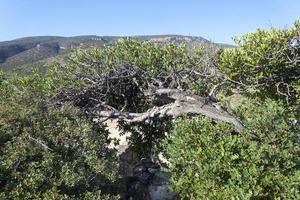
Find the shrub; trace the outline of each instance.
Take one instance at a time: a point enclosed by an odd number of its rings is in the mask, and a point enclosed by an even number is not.
[[[0,85],[0,185],[0,199],[73,199],[101,199],[108,198],[110,194],[102,194],[109,190],[105,184],[110,185],[116,176],[116,170],[117,164],[114,158],[114,151],[107,148],[109,142],[108,133],[104,126],[92,124],[90,120],[82,115],[70,104],[64,104],[60,106],[60,110],[51,103],[50,94],[59,86],[66,84],[66,82],[56,76],[54,72],[49,71],[46,75],[36,72],[30,76],[20,76],[16,74],[12,77],[3,81]],[[114,198],[111,195],[109,199]]]
[[[268,100],[266,103],[248,103],[244,106],[240,107],[239,112],[241,113],[245,123],[245,129],[238,135],[234,134],[232,127],[226,124],[219,122],[216,123],[209,119],[203,117],[183,118],[176,120],[174,126],[174,130],[164,142],[165,151],[171,164],[170,169],[172,175],[171,188],[180,194],[182,199],[296,199],[300,198],[300,167],[299,130],[290,123],[287,117],[285,109],[273,101]]]
[[[101,48],[81,49],[74,52],[66,65],[61,68],[64,76],[69,77],[75,80],[79,79],[84,87],[85,95],[97,99],[102,91],[106,91],[101,100],[113,107],[124,112],[142,113],[152,108],[156,100],[146,96],[146,91],[150,91],[156,87],[165,88],[175,88],[189,91],[206,96],[218,78],[205,67],[211,61],[210,66],[212,69],[217,61],[209,55],[204,64],[202,61],[206,48],[202,46],[197,46],[191,49],[185,44],[178,44],[172,43],[162,44],[147,42],[143,42],[130,39],[120,39],[115,44],[106,46]],[[128,124],[125,120],[119,124],[122,132],[131,132],[129,142],[132,148],[138,151],[141,157],[146,156],[149,152],[153,143],[158,143],[169,129],[169,119],[164,119],[154,120],[150,123],[138,122]],[[94,84],[101,79],[111,78],[108,84]],[[83,104],[88,105],[98,104],[88,98]],[[145,74],[151,78],[148,79],[139,77],[138,73]],[[127,74],[131,74],[135,79],[126,78]],[[217,47],[210,51],[216,53]],[[95,110],[92,108],[84,108],[88,110]],[[117,75],[122,71],[123,75]],[[122,79],[115,77],[123,77]]]
[[[147,42],[141,42],[129,39],[122,39],[111,45],[100,48],[81,49],[73,53],[65,64],[52,67],[44,73],[36,71],[32,74],[22,76],[17,74],[9,76],[0,73],[0,193],[0,198],[7,199],[99,199],[116,197],[118,186],[115,181],[118,175],[116,170],[118,165],[114,150],[108,149],[110,141],[106,128],[101,123],[97,124],[92,121],[93,116],[86,114],[80,105],[86,105],[90,101],[96,102],[88,97],[80,96],[77,101],[72,104],[70,99],[65,101],[58,100],[58,96],[64,91],[71,91],[67,95],[72,95],[72,91],[81,92],[91,91],[91,95],[96,94],[101,88],[93,87],[90,81],[110,73],[116,68],[128,64],[148,72],[150,75],[167,74],[181,70],[195,62],[195,66],[201,70],[202,47],[196,48],[191,52],[185,44],[177,45],[173,43],[164,45]],[[144,156],[146,150],[145,145],[151,146],[153,140],[157,141],[164,137],[164,133],[169,129],[169,120],[158,120],[150,124],[138,123],[129,125],[124,122],[120,125],[123,131],[132,131],[130,144],[134,145],[140,156]],[[141,94],[141,89],[130,83],[124,85],[121,79],[120,84],[107,92],[107,101],[119,109],[125,108],[129,111],[136,112],[141,112],[148,109],[150,103]],[[189,82],[184,84],[194,83],[193,88],[202,88],[201,93],[206,92],[206,85],[200,80],[194,82],[187,78]],[[167,87],[175,87],[173,81],[166,80]],[[125,102],[124,96],[129,97],[129,103]],[[143,85],[143,80],[138,80]]]
[[[246,34],[240,37],[236,37],[235,41],[239,47],[237,48],[225,49],[220,56],[220,69],[233,80],[240,83],[239,86],[246,86],[246,88],[252,95],[255,94],[263,98],[267,97],[277,99],[282,99],[291,105],[299,105],[299,97],[300,87],[299,83],[300,77],[299,68],[300,70],[300,64],[299,60],[300,56],[300,22],[299,20],[294,23],[294,26],[288,29],[282,29],[272,28],[268,30],[259,29],[255,32]],[[294,42],[296,44],[290,44]]]
[[[188,84],[193,91],[203,95],[207,93],[211,88],[218,77],[215,76],[215,68],[217,64],[219,48],[215,46],[207,46],[199,44],[191,48],[185,44],[168,43],[164,44],[138,41],[133,39],[119,39],[116,43],[100,48],[79,49],[70,56],[69,61],[66,66],[70,71],[69,76],[73,77],[76,73],[83,72],[88,73],[92,76],[98,76],[96,75],[106,73],[123,65],[129,64],[146,71],[150,73],[150,75],[163,75],[170,74],[173,72],[179,73],[185,69],[193,67],[201,74],[201,78],[190,77],[191,80],[187,82],[181,81],[181,85]]]

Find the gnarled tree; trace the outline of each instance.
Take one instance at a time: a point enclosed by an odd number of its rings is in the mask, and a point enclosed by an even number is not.
[[[76,52],[67,65],[61,69],[63,74],[81,83],[80,86],[61,89],[53,99],[59,106],[62,102],[71,101],[84,113],[92,118],[94,122],[102,122],[108,119],[115,118],[119,119],[123,130],[135,133],[132,137],[137,137],[148,149],[152,147],[152,142],[160,139],[168,129],[160,126],[167,126],[171,119],[184,115],[198,114],[233,124],[237,132],[243,127],[242,122],[217,104],[214,93],[228,80],[216,70],[218,48],[210,46],[204,47],[200,46],[191,50],[185,45],[165,44],[165,45],[129,40],[120,40],[115,45],[106,47],[102,49],[83,50]]]

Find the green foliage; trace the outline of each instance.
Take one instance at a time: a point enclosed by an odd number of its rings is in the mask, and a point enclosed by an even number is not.
[[[0,162],[0,199],[103,199],[109,196],[102,194],[104,184],[110,184],[116,176],[115,170],[117,165],[114,154],[114,150],[107,149],[107,145],[110,141],[108,138],[108,132],[104,126],[92,124],[90,120],[81,115],[71,104],[62,104],[59,111],[51,102],[51,94],[59,87],[70,84],[68,78],[63,78],[57,75],[57,71],[54,68],[47,73],[43,74],[36,71],[31,76],[20,76],[16,74],[2,82],[0,86]]]
[[[193,77],[189,77],[184,80],[182,79],[175,81],[171,76],[176,76],[176,72],[192,66],[200,73],[205,70],[201,59],[204,55],[205,47],[199,45],[191,49],[185,44],[177,44],[173,43],[161,44],[135,40],[131,39],[120,39],[115,44],[106,46],[100,48],[82,49],[75,51],[70,58],[68,63],[61,69],[65,76],[78,80],[78,74],[86,74],[79,81],[88,88],[91,83],[91,77],[103,77],[103,73],[107,77],[111,77],[113,73],[126,64],[132,65],[139,70],[147,72],[151,76],[166,76],[170,75],[170,80],[166,80],[164,87],[175,88],[178,83],[181,85],[188,85],[191,91],[198,94],[206,94],[213,83],[210,79],[206,82],[201,79]],[[111,84],[110,88],[106,94],[108,98],[108,104],[119,110],[124,109],[129,112],[144,112],[153,106],[150,100],[146,98],[140,88],[136,88],[136,82],[132,83],[122,80],[122,85],[116,80],[115,84]],[[133,124],[120,123],[121,132],[131,132],[130,145],[142,155],[139,156],[145,156],[149,150],[153,143],[158,143],[168,130],[170,126],[169,119],[164,120],[157,120],[150,124],[140,123]],[[147,90],[147,81],[140,79],[136,79],[139,85]],[[124,107],[125,104],[124,95],[127,99],[128,104]],[[121,85],[116,87],[113,85]],[[91,90],[95,90],[93,86]],[[213,80],[215,77],[211,77]]]
[[[82,49],[74,51],[64,69],[66,72],[66,67],[69,71],[69,76],[71,77],[80,72],[90,73],[92,77],[98,74],[108,73],[125,64],[129,64],[146,71],[152,75],[166,75],[176,71],[183,70],[193,65],[198,72],[205,74],[207,69],[205,67],[210,64],[212,57],[218,57],[211,52],[217,52],[218,48],[213,46],[207,51],[211,51],[209,56],[207,54],[207,63],[203,63],[202,61],[206,48],[202,45],[197,45],[191,49],[185,44],[167,43],[165,44],[153,43],[145,41],[140,41],[132,39],[119,39],[112,45],[108,45],[101,48],[96,48]],[[179,83],[182,85],[188,84],[192,91],[199,94],[205,94],[211,87],[216,78],[217,77],[212,76],[206,81],[194,79],[192,76],[190,80],[183,80]],[[172,83],[170,85],[172,88]]]
[[[115,194],[115,191],[108,191],[115,187],[114,182],[117,176],[117,161],[113,150],[107,148],[109,143],[108,132],[103,125],[95,124],[78,110],[78,105],[67,102],[61,105],[54,104],[58,88],[80,90],[85,86],[90,84],[91,78],[100,75],[107,74],[122,65],[130,64],[148,72],[153,75],[171,73],[179,69],[183,69],[190,64],[190,58],[196,63],[202,55],[202,47],[196,48],[192,51],[185,45],[177,45],[173,43],[164,45],[125,39],[121,39],[116,44],[102,48],[82,49],[74,52],[66,64],[54,66],[45,73],[35,71],[31,74],[22,76],[16,73],[9,76],[0,73],[2,81],[0,87],[0,142],[1,148],[0,183],[1,198],[12,199],[40,199],[86,198],[99,199],[104,198],[107,193]],[[151,124],[138,123],[132,126],[125,123],[120,124],[123,131],[132,131],[132,136],[130,143],[141,156],[145,156],[155,141],[159,141],[170,127],[168,119],[164,121],[158,121]],[[108,98],[111,104],[120,110],[123,106],[123,94],[133,97],[128,106],[128,111],[141,112],[149,108],[152,104],[146,101],[144,97],[139,95],[138,90],[126,85],[126,87],[117,88],[108,94]],[[84,73],[89,75],[78,79],[78,74]],[[201,65],[200,61],[197,65]]]
[[[299,128],[292,125],[288,119],[285,109],[273,101],[268,100],[266,103],[257,102],[253,103],[248,102],[239,108],[240,112],[245,124],[245,128],[240,135],[235,135],[232,127],[226,124],[220,122],[214,123],[209,119],[204,117],[184,118],[176,120],[174,129],[172,133],[164,142],[166,152],[171,164],[170,169],[172,176],[171,184],[173,190],[178,191],[182,199],[296,199],[300,198],[300,162],[299,135]],[[253,133],[261,139],[253,139]]]
[[[111,75],[123,66],[128,64],[146,72],[153,77],[169,75],[174,76],[180,71],[192,66],[199,76],[193,75],[180,79],[167,79],[162,87],[177,88],[179,85],[195,94],[206,95],[213,85],[220,82],[220,78],[209,72],[215,70],[214,65],[217,58],[205,60],[207,50],[202,45],[191,49],[183,44],[168,43],[163,45],[129,39],[120,39],[115,44],[97,48],[75,50],[66,64],[52,67],[45,73],[35,71],[30,75],[22,76],[15,74],[8,76],[0,71],[0,199],[116,199],[116,191],[115,181],[118,175],[116,170],[118,165],[114,150],[107,147],[111,141],[108,137],[108,131],[104,125],[92,122],[91,117],[82,113],[79,104],[86,105],[89,101],[81,96],[80,102],[56,104],[55,99],[59,89],[82,92],[84,88],[90,96],[106,90],[105,100],[116,109],[139,113],[151,108],[154,100],[147,99],[141,89],[151,89],[150,84],[155,85],[155,81],[148,85],[144,79],[110,81],[110,86],[99,86],[90,83],[100,78]],[[299,98],[300,82],[295,78],[299,70],[299,61],[286,66],[288,56],[299,53],[297,49],[290,48],[289,41],[299,32],[300,22],[296,22],[291,29],[272,29],[268,31],[259,30],[236,39],[241,48],[225,49],[220,56],[220,69],[232,80],[249,89],[250,97],[238,96],[238,105],[233,106],[233,110],[243,122],[246,127],[238,134],[232,126],[203,117],[187,117],[176,120],[172,125],[171,119],[154,120],[149,123],[141,123],[129,124],[124,121],[120,123],[121,132],[131,132],[130,145],[142,156],[147,155],[154,144],[158,147],[158,152],[164,151],[170,162],[170,170],[172,174],[172,188],[179,193],[182,199],[292,199],[300,198],[300,169],[299,128],[294,115],[285,110],[280,101],[274,102],[284,96],[295,112],[300,102]],[[258,100],[251,98],[258,95],[262,98]],[[164,139],[172,128],[172,134]]]
[[[78,51],[74,56],[72,60],[76,63],[79,62],[87,64],[94,66],[99,70],[104,70],[96,67],[102,66],[101,67],[105,66],[109,69],[114,68],[125,63],[131,64],[153,73],[154,74],[170,71],[173,69],[183,68],[188,61],[187,59],[188,49],[187,45],[183,44],[181,45],[177,45],[174,43],[169,43],[165,45],[158,44],[154,44],[149,42],[143,42],[131,39],[120,39],[113,45],[106,46],[103,48],[96,48]]]
[[[255,32],[246,34],[240,37],[235,38],[235,42],[238,44],[239,48],[225,49],[220,57],[220,69],[232,79],[242,84],[247,86],[248,92],[257,94],[263,98],[267,97],[286,100],[289,104],[294,105],[299,103],[299,71],[300,67],[299,62],[300,52],[299,47],[295,48],[290,46],[290,43],[293,38],[299,36],[300,30],[300,21],[296,21],[293,27],[286,29],[271,28],[270,30],[265,30],[259,29]]]

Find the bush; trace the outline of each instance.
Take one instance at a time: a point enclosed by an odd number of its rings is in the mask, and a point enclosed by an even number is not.
[[[245,122],[245,128],[240,135],[235,135],[232,127],[226,124],[219,122],[216,123],[205,117],[182,118],[175,121],[174,130],[164,142],[165,151],[171,164],[170,169],[172,176],[171,184],[173,190],[179,193],[182,199],[296,199],[300,198],[300,167],[299,130],[290,123],[288,119],[284,108],[269,100],[265,103],[248,103],[239,109]]]
[[[88,91],[85,96],[89,95],[95,99],[99,98],[98,94],[102,91],[107,91],[102,99],[109,105],[119,110],[136,113],[144,112],[153,107],[153,102],[155,105],[155,99],[151,99],[145,95],[145,91],[149,91],[155,87],[166,88],[179,88],[203,95],[207,95],[211,87],[218,81],[216,76],[206,68],[208,64],[213,68],[217,57],[212,58],[212,52],[217,52],[217,48],[211,50],[211,54],[206,56],[205,64],[203,61],[204,53],[208,50],[203,46],[197,46],[191,49],[185,44],[178,44],[172,43],[162,44],[147,42],[143,42],[130,39],[119,39],[115,44],[106,46],[101,48],[81,49],[74,52],[66,65],[62,67],[63,76],[69,77],[75,80],[80,79],[84,87],[83,91]],[[130,132],[129,144],[131,145],[132,149],[136,150],[140,157],[145,157],[149,152],[154,142],[156,145],[169,129],[169,119],[160,120],[155,120],[151,123],[138,122],[129,124],[124,121],[120,123],[120,128],[122,132]],[[117,77],[116,72],[120,71],[125,72],[123,77],[131,73],[131,69],[122,69],[127,66],[130,66],[135,70],[149,75],[152,79],[147,80],[134,75],[134,80],[123,78],[122,79],[112,78],[109,84],[101,85],[92,84],[103,78],[110,77]],[[89,100],[84,100],[83,105],[92,105],[96,103],[87,98]],[[188,75],[185,71],[192,71]],[[95,110],[92,108],[85,108],[88,110]],[[192,73],[195,71],[199,72],[196,74]]]
[[[0,198],[7,199],[93,199],[114,198],[118,192],[118,186],[116,181],[118,165],[114,150],[108,149],[108,145],[111,141],[108,137],[108,132],[103,124],[97,124],[92,121],[93,116],[86,114],[80,106],[86,105],[91,101],[95,102],[88,97],[80,96],[76,102],[71,103],[73,100],[59,101],[58,96],[64,91],[71,91],[67,95],[72,96],[75,92],[91,91],[90,95],[97,94],[101,88],[93,87],[90,81],[110,73],[116,68],[128,64],[148,72],[150,75],[169,74],[178,70],[182,70],[192,62],[196,62],[197,69],[201,70],[202,46],[191,51],[185,44],[177,45],[173,43],[164,45],[137,41],[129,39],[123,39],[118,41],[113,45],[96,48],[83,49],[73,52],[66,64],[51,67],[47,72],[43,73],[36,71],[32,74],[23,76],[16,74],[10,76],[0,73]],[[169,129],[169,120],[160,121],[158,120],[151,124],[138,123],[130,126],[124,122],[120,125],[123,131],[132,131],[130,144],[143,156],[149,152],[145,145],[151,146],[153,141],[157,141],[164,137],[164,133]],[[130,83],[124,84],[121,79],[121,84],[107,92],[107,101],[120,110],[126,105],[126,110],[134,112],[141,112],[147,109],[151,103],[147,101],[135,85]],[[206,85],[201,81],[193,81],[186,79],[196,88],[202,88],[201,93],[206,92]],[[167,86],[175,87],[173,81],[166,80]],[[124,96],[129,99],[129,105],[124,101]],[[143,80],[138,80],[143,85]]]
[[[300,31],[300,21],[296,21],[293,27],[286,29],[282,29],[272,28],[268,30],[259,29],[255,32],[246,34],[240,37],[236,37],[235,41],[239,47],[237,48],[225,49],[220,57],[220,69],[233,80],[240,83],[239,86],[246,86],[246,88],[252,95],[255,94],[263,98],[267,97],[277,99],[282,99],[291,105],[299,105],[300,84],[299,86],[300,74],[299,72],[300,64],[299,60],[300,56],[300,39],[299,35]],[[291,44],[294,40],[295,44]]]
[[[129,39],[122,39],[112,45],[101,48],[83,49],[74,52],[65,65],[53,67],[44,74],[39,72],[26,76],[14,75],[10,77],[0,71],[0,199],[116,199],[117,187],[115,181],[118,175],[116,170],[118,165],[114,150],[107,147],[110,142],[107,129],[100,123],[96,124],[91,120],[96,113],[88,114],[87,109],[102,108],[97,98],[105,92],[104,101],[118,110],[132,112],[143,112],[152,107],[155,99],[147,99],[142,90],[149,90],[152,86],[163,88],[179,88],[195,94],[206,95],[213,86],[222,82],[223,75],[215,72],[216,58],[203,59],[204,47],[197,47],[191,51],[186,45],[176,45],[172,43],[164,45],[136,41]],[[220,58],[220,69],[235,83],[247,88],[251,97],[260,96],[260,100],[247,98],[235,111],[246,126],[240,133],[235,133],[233,126],[202,117],[177,119],[173,125],[170,119],[154,120],[147,124],[143,123],[128,124],[125,120],[119,125],[123,132],[131,131],[130,145],[143,156],[149,153],[145,147],[151,148],[155,143],[159,149],[163,148],[171,164],[172,180],[172,188],[180,194],[183,199],[264,199],[281,198],[285,199],[300,198],[300,172],[299,128],[296,121],[297,117],[287,111],[279,101],[265,100],[269,98],[277,100],[284,97],[296,114],[299,101],[299,61],[293,61],[290,65],[286,65],[290,55],[299,55],[299,48],[289,47],[289,42],[299,29],[300,23],[296,22],[293,28],[284,30],[274,29],[267,31],[259,30],[255,33],[248,34],[238,39],[239,48],[224,50]],[[115,80],[113,76],[109,84],[97,85],[96,79],[114,75],[115,69],[126,70],[127,63],[133,68],[148,72],[150,78],[161,76],[167,77],[161,85],[154,80],[147,82],[141,78]],[[183,77],[175,77],[187,68],[197,72]],[[62,100],[57,97],[65,91],[65,96],[74,95],[79,98]],[[173,132],[160,146],[160,142],[173,126]]]
[[[82,115],[70,104],[62,104],[59,111],[51,102],[50,96],[56,88],[68,82],[58,78],[54,71],[50,71],[46,74],[42,74],[36,71],[33,75],[22,77],[16,74],[12,77],[3,81],[0,85],[0,193],[0,199],[92,199],[100,199],[109,198],[108,194],[103,194],[103,192],[110,192],[106,185],[110,185],[116,177],[116,170],[117,165],[114,154],[114,151],[107,148],[109,142],[108,133],[104,126],[92,124],[90,120]],[[114,198],[111,195],[109,199]]]
[[[191,76],[189,81],[183,81],[182,79],[181,85],[188,84],[193,91],[203,95],[209,91],[218,77],[215,76],[215,68],[217,64],[219,49],[215,46],[196,45],[192,48],[183,43],[181,44],[171,43],[161,44],[144,41],[144,42],[131,39],[118,39],[113,45],[105,46],[102,48],[97,48],[81,49],[76,51],[70,56],[69,61],[66,66],[70,71],[68,76],[74,77],[76,73],[83,72],[88,73],[92,76],[96,76],[99,74],[107,73],[124,65],[129,64],[146,71],[150,73],[150,75],[164,75],[182,71],[188,68],[194,67],[202,77],[198,76],[197,78]],[[205,80],[202,76],[207,77]]]

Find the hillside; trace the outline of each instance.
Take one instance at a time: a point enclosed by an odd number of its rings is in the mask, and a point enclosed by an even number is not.
[[[7,71],[11,71],[17,68],[26,68],[30,65],[35,64],[40,61],[48,63],[49,60],[53,60],[53,57],[59,56],[58,59],[60,59],[62,55],[66,54],[70,49],[75,48],[89,46],[101,46],[105,44],[110,44],[122,37],[114,36],[101,36],[89,35],[87,36],[64,37],[52,36],[45,36],[27,37],[4,42],[0,42],[0,69]],[[162,43],[170,42],[181,43],[187,43],[190,47],[200,43],[211,43],[210,41],[204,38],[200,37],[189,36],[175,35],[157,35],[153,36],[133,36],[132,37],[142,41],[146,41]],[[217,44],[215,45],[226,47],[230,47],[230,45],[222,44]]]

